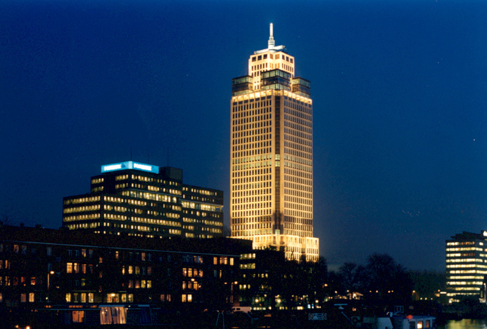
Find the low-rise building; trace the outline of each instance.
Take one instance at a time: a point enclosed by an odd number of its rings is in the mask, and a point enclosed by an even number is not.
[[[158,323],[162,314],[170,310],[201,309],[220,309],[233,303],[237,293],[236,283],[238,279],[240,254],[250,252],[252,242],[227,238],[199,239],[166,238],[154,239],[126,236],[93,234],[85,231],[58,230],[26,227],[17,227],[2,225],[0,231],[0,313],[11,319],[18,319],[45,316],[38,324],[51,321],[53,325],[74,323],[97,324],[124,323]]]

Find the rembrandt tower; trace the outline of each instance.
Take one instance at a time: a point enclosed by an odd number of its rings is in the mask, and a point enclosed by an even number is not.
[[[232,237],[252,240],[254,249],[273,247],[285,251],[287,259],[299,259],[304,254],[308,260],[314,261],[318,259],[319,240],[313,236],[313,153],[312,100],[310,96],[310,81],[295,76],[295,58],[288,54],[284,46],[275,46],[272,23],[267,49],[256,51],[250,56],[248,64],[248,75],[232,79],[231,120],[231,231]]]

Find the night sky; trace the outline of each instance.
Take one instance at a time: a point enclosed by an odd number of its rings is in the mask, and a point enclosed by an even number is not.
[[[363,263],[372,252],[386,253],[410,269],[445,270],[444,241],[458,232],[487,230],[487,22],[487,2],[463,0],[372,1],[360,0],[299,1],[45,1],[1,0],[0,5],[0,217],[16,225],[60,227],[62,219],[62,197],[90,192],[90,177],[100,173],[100,165],[132,160],[158,165],[183,168],[185,183],[225,190],[225,224],[229,226],[229,186],[231,78],[247,74],[247,60],[253,52],[267,47],[269,23],[273,22],[276,45],[285,45],[296,60],[296,75],[311,81],[314,112],[314,235],[320,238],[320,251],[333,269],[348,261]]]

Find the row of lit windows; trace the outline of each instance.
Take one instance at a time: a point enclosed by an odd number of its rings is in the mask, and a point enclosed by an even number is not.
[[[448,259],[446,260],[447,264],[449,262],[478,262],[482,263],[483,261],[482,259],[472,258],[464,258],[460,259]]]
[[[138,217],[131,217],[131,221],[134,222],[138,222],[143,223],[160,225],[169,226],[181,226],[181,223],[176,221],[165,220],[159,219],[146,218]],[[166,216],[169,218],[179,219],[180,215],[178,214],[166,213]]]
[[[232,184],[241,184],[253,182],[265,181],[269,181],[273,178],[272,177],[269,173],[269,175],[262,174],[264,175],[246,176],[244,178],[240,178],[232,179]]]
[[[267,187],[271,187],[271,182],[269,181],[265,182],[261,182],[237,185],[232,185],[231,187],[233,191],[243,191],[248,190],[255,191],[261,189],[263,189]]]
[[[451,270],[447,272],[451,274],[482,274],[487,275],[487,271],[477,270]]]
[[[125,264],[123,267],[122,265],[122,275],[125,275],[126,273],[129,275],[133,274],[138,275],[152,275],[152,267],[143,267],[128,265],[126,268]]]
[[[484,276],[450,276],[450,280],[470,280],[474,279],[483,280],[484,278]]]
[[[487,268],[487,265],[471,264],[462,264],[460,265],[448,265],[445,267],[450,268]]]
[[[477,285],[481,286],[482,285],[482,281],[471,281],[473,282],[467,281],[451,281],[447,282],[447,285]]]
[[[446,251],[483,251],[483,249],[478,247],[465,247],[461,248],[446,248]]]
[[[64,203],[65,205],[76,204],[85,203],[96,202],[100,201],[100,196],[93,196],[91,197],[87,197],[72,199],[65,200]]]
[[[449,290],[458,291],[479,291],[480,289],[480,287],[449,287]]]
[[[285,161],[284,164],[285,167],[287,167],[300,170],[303,171],[311,172],[313,171],[312,167],[304,166],[306,165],[297,164],[293,162],[289,162]],[[312,166],[312,165],[313,164],[309,165]]]
[[[234,106],[238,104],[242,104],[244,100],[248,103],[248,100],[252,101],[253,99],[260,100],[257,98],[262,97],[263,100],[267,94],[267,99],[272,99],[272,95],[279,96],[284,96],[284,100],[300,101],[307,104],[311,106],[312,100],[308,97],[303,96],[298,94],[287,91],[271,90],[265,90],[267,91],[262,91],[244,95],[232,97],[232,101]]]
[[[290,175],[296,177],[300,177],[312,180],[313,178],[313,174],[311,173],[299,171],[292,169],[288,168],[284,168],[284,172],[286,175]]]
[[[307,212],[295,210],[291,210],[291,209],[285,206],[284,213],[286,215],[299,217],[306,218],[310,219],[313,218],[312,208],[310,206],[311,211]]]
[[[95,211],[100,209],[100,204],[96,204],[96,205],[87,206],[83,206],[77,207],[67,208],[63,209],[63,213],[71,213],[80,212]]]
[[[78,215],[70,216],[63,217],[63,221],[67,222],[72,221],[86,220],[99,219],[100,217],[100,213],[93,213],[91,214]]]
[[[243,217],[254,216],[271,215],[272,213],[272,209],[259,209],[261,210],[257,210],[237,211],[233,211],[232,213],[232,217]]]
[[[292,235],[302,237],[312,237],[312,232],[299,231],[290,229],[284,229],[283,232],[283,234],[288,235]]]
[[[271,195],[262,195],[264,196],[247,197],[233,198],[232,201],[235,204],[245,204],[250,203],[267,201],[271,201]]]
[[[82,229],[95,228],[100,226],[102,224],[98,223],[86,223],[82,224],[75,224],[69,225],[66,227],[70,230]]]
[[[464,241],[462,242],[447,242],[447,246],[466,245],[475,245],[475,242],[473,241]],[[483,245],[483,242],[479,242],[479,245]]]
[[[94,184],[98,184],[104,182],[104,178],[102,177],[100,178],[96,178],[92,179],[91,183]]]
[[[42,285],[42,278],[38,277],[22,277],[0,276],[0,286],[19,286],[17,285],[25,286],[30,284],[30,286],[41,285]]]

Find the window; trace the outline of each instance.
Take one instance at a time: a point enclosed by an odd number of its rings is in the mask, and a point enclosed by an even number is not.
[[[182,302],[192,302],[192,294],[182,294]]]
[[[29,293],[29,302],[31,302],[31,303],[35,301],[35,293]]]
[[[24,293],[22,293],[20,297],[20,302],[21,302],[25,303],[26,301],[26,294]]]
[[[52,254],[52,247],[48,247],[47,246],[46,251],[47,256],[51,256]]]
[[[87,256],[87,250],[86,249],[82,249],[81,251],[82,257],[86,258]]]
[[[72,311],[72,322],[75,323],[83,323],[84,321],[84,311]]]
[[[81,303],[86,303],[86,299],[87,295],[86,293],[81,293]],[[82,280],[84,280],[83,278]],[[83,286],[83,283],[82,284]]]
[[[71,298],[71,293],[66,293],[65,297],[66,301],[66,302],[70,303],[72,299]]]
[[[89,303],[93,303],[94,301],[94,293],[88,293],[88,301]]]

